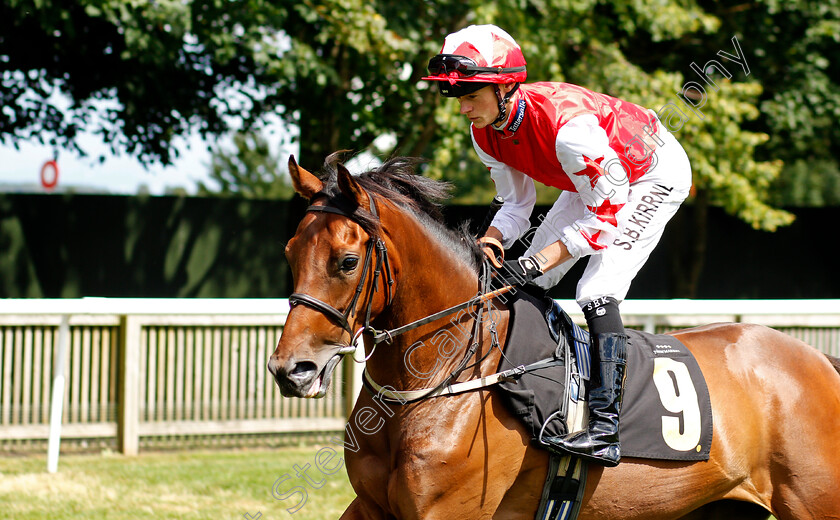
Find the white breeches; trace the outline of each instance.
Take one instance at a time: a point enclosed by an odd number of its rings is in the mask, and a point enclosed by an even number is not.
[[[591,256],[578,284],[575,298],[580,305],[596,298],[610,296],[620,301],[625,298],[631,283],[658,243],[666,225],[688,195],[691,187],[691,167],[683,148],[670,132],[660,122],[657,136],[663,143],[655,149],[656,165],[631,186],[627,204],[616,214],[620,235],[610,246]],[[579,196],[573,192],[562,192],[533,234],[526,256],[537,254],[545,247],[559,239],[558,231],[581,219],[587,210]],[[536,279],[536,283],[547,289],[557,284],[580,258],[572,258]],[[522,239],[529,240],[530,232]]]

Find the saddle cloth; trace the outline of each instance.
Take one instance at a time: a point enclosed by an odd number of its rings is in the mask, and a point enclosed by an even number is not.
[[[629,329],[627,375],[620,419],[621,456],[653,459],[691,461],[708,460],[712,437],[712,411],[706,382],[694,357],[683,344],[671,336],[650,334]],[[551,450],[541,439],[546,436],[557,436],[586,428],[588,412],[585,400],[585,382],[589,377],[588,333],[573,323],[569,317],[552,299],[536,297],[521,289],[508,301],[511,317],[504,353],[499,367],[499,371],[527,365],[550,358],[557,360],[557,364],[524,373],[513,380],[500,382],[502,397],[508,407],[529,429],[532,441],[543,448]]]

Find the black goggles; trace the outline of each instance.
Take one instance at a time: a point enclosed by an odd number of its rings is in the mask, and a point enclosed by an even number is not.
[[[463,78],[472,77],[478,74],[496,74],[522,72],[526,70],[526,66],[503,68],[505,67],[480,67],[471,59],[465,56],[450,54],[439,54],[430,59],[428,66],[428,70],[431,75],[444,75],[448,76],[452,73],[456,73]]]

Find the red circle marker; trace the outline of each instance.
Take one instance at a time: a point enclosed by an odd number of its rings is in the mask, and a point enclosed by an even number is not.
[[[54,188],[57,184],[59,176],[59,169],[56,160],[50,160],[45,162],[41,169],[40,176],[41,184],[45,189],[50,190]],[[53,174],[51,178],[48,179],[47,172],[50,167],[53,171]]]

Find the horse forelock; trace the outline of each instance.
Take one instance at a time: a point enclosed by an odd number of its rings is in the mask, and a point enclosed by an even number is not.
[[[403,157],[392,157],[379,166],[354,176],[357,183],[370,193],[388,201],[414,215],[421,224],[431,233],[433,237],[453,251],[476,272],[480,263],[481,251],[474,245],[467,226],[463,226],[457,231],[448,228],[444,222],[442,207],[444,202],[449,199],[453,188],[452,183],[429,178],[416,174],[416,168],[423,160],[419,158]],[[347,205],[350,201],[342,193],[337,183],[338,170],[341,154],[337,152],[329,156],[325,163],[324,187],[323,193],[329,197],[331,203]],[[356,207],[353,217],[370,236],[378,236],[380,232],[380,223],[378,218],[362,207]]]

